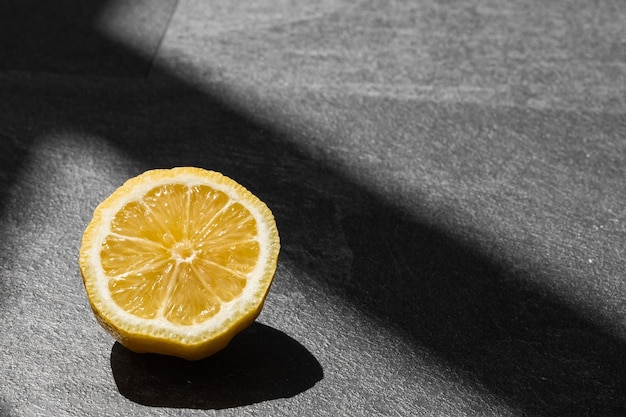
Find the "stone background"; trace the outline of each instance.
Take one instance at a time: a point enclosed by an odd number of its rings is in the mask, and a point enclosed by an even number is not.
[[[37,1],[23,0],[0,5],[0,397],[0,416],[193,416],[197,415],[278,416],[626,416],[626,3],[621,0],[316,1],[284,0]],[[158,356],[133,354],[117,344],[96,324],[88,305],[76,262],[82,233],[96,205],[128,178],[150,168],[192,165],[220,171],[242,183],[268,204],[276,217],[283,244],[276,279],[259,320],[215,357],[194,363]]]

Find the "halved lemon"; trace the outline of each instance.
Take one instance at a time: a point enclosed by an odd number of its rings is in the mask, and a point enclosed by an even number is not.
[[[79,264],[88,298],[97,320],[122,345],[135,352],[149,352],[176,356],[191,360],[200,359],[213,354],[225,347],[234,335],[252,323],[261,311],[275,273],[280,245],[274,217],[266,205],[241,185],[220,173],[191,167],[147,171],[129,180],[98,206],[84,233],[79,258]]]

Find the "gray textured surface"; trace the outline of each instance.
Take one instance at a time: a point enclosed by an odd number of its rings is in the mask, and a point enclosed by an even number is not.
[[[624,258],[626,251],[626,4],[621,1],[329,1],[184,1],[153,3],[97,2],[98,16],[88,22],[76,11],[68,25],[52,25],[54,36],[40,36],[42,56],[4,38],[0,78],[0,375],[0,416],[251,415],[626,416],[626,294]],[[247,186],[270,206],[276,216],[283,245],[275,284],[259,320],[216,357],[196,363],[129,353],[98,327],[89,310],[76,262],[81,235],[96,205],[126,179],[150,168],[191,164],[221,171]],[[75,32],[75,26],[86,34],[83,45],[68,54],[52,46]],[[89,45],[109,45],[113,53],[94,56],[109,67],[92,66]],[[32,0],[30,14],[36,17],[40,5]],[[153,26],[145,24],[146,16],[156,16]],[[29,33],[29,17],[21,27]]]

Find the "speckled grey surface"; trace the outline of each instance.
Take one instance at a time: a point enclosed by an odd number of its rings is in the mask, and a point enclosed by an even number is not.
[[[389,416],[626,416],[626,293],[624,260],[626,247],[626,3],[618,0],[494,1],[230,1],[93,2],[88,11],[68,0],[47,11],[43,2],[27,1],[20,11],[0,5],[15,42],[2,41],[0,91],[0,416],[384,415]],[[194,364],[160,356],[132,354],[115,342],[94,322],[76,265],[81,236],[95,206],[128,178],[149,168],[193,165],[218,170],[244,184],[268,204],[276,217],[283,244],[276,279],[259,320],[216,356]],[[30,32],[34,17],[67,19]],[[14,37],[21,30],[32,35],[28,42]],[[23,20],[6,19],[9,11]]]

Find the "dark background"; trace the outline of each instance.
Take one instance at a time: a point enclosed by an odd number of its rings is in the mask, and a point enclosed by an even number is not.
[[[199,1],[42,1],[0,2],[0,332],[0,416],[90,415],[204,415],[253,415],[626,416],[626,287],[624,283],[626,238],[626,4],[620,0],[492,1]],[[276,280],[258,322],[238,336],[226,350],[201,362],[129,353],[98,327],[89,309],[76,262],[81,235],[96,205],[124,181],[148,168],[194,165],[221,171],[243,184],[267,203],[276,215],[282,246]]]

